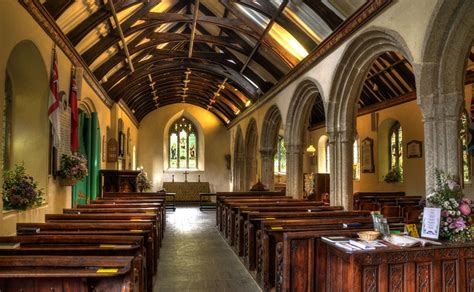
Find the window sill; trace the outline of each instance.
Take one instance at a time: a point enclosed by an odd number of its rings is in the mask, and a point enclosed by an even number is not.
[[[42,204],[44,205],[40,205],[40,206],[25,210],[19,210],[15,209],[7,210],[2,210],[2,213],[4,217],[7,216],[7,217],[12,215],[19,214],[27,212],[32,211],[39,209],[44,208],[48,206],[48,204]]]

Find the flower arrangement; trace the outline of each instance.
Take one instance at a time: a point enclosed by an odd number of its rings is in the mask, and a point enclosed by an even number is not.
[[[441,238],[453,241],[461,242],[465,241],[472,240],[471,217],[471,200],[463,196],[462,190],[457,178],[443,173],[443,172],[437,170],[435,174],[436,182],[436,187],[433,193],[429,194],[426,199],[427,206],[429,206],[441,208],[441,217],[440,234]]]
[[[21,210],[25,210],[35,206],[40,206],[43,202],[43,192],[39,189],[36,181],[31,176],[27,175],[23,164],[19,165],[15,165],[15,169],[4,171],[3,194],[3,205],[5,210],[10,210],[14,209]]]
[[[152,184],[150,180],[148,179],[147,174],[142,168],[137,176],[137,187],[140,192],[144,192],[152,187]]]
[[[83,179],[88,175],[88,171],[87,160],[82,154],[76,153],[75,154],[69,155],[63,154],[61,158],[61,163],[60,170],[58,174],[61,179],[66,180],[72,181],[73,186],[77,181],[81,181]]]
[[[384,181],[388,183],[397,183],[402,181],[402,172],[400,168],[401,167],[396,166],[395,167],[391,167],[393,168],[384,176]]]

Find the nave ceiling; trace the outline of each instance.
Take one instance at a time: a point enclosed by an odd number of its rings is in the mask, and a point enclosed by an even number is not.
[[[170,104],[184,102],[202,107],[217,115],[224,123],[228,123],[267,92],[313,51],[352,14],[366,1],[330,0],[191,0],[140,0],[45,0],[41,2],[93,73],[95,77],[114,101],[124,100],[139,121],[154,109]]]

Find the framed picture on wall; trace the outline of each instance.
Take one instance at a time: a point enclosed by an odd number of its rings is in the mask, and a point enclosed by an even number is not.
[[[407,158],[421,158],[422,156],[422,143],[421,141],[413,140],[407,143]]]
[[[368,137],[361,142],[361,169],[363,173],[375,173],[374,157],[374,153],[373,148],[374,144],[374,140]]]

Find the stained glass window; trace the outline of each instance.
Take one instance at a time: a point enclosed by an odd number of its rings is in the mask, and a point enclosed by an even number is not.
[[[170,127],[169,142],[169,168],[186,169],[196,169],[198,166],[197,160],[198,146],[198,138],[196,129],[192,122],[185,118],[180,118]]]
[[[466,183],[471,183],[471,161],[470,156],[467,150],[468,145],[470,137],[469,134],[469,122],[468,115],[466,111],[463,111],[463,112],[461,116],[461,123],[460,136],[462,148],[462,170],[463,182]]]
[[[277,153],[275,154],[274,161],[274,172],[279,174],[286,173],[286,150],[284,140],[285,139],[281,136],[278,137]]]
[[[355,180],[359,180],[360,178],[360,142],[358,137],[356,137],[356,138],[353,145],[353,179]]]
[[[389,135],[389,143],[390,147],[389,152],[389,171],[395,168],[399,168],[401,174],[403,174],[403,148],[402,139],[403,135],[402,128],[399,122],[395,122],[395,124],[390,128]]]

